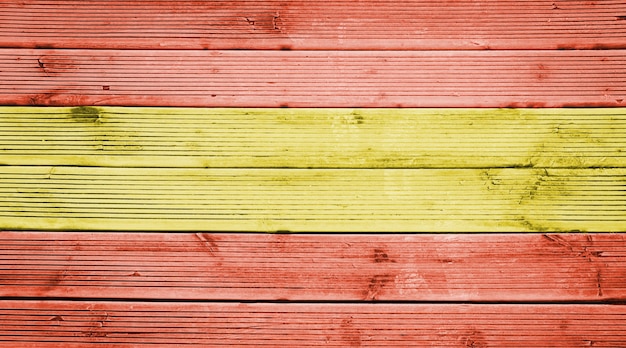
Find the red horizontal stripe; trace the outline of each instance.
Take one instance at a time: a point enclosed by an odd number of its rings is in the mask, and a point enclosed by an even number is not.
[[[0,347],[84,347],[88,346],[135,347],[162,345],[208,346],[269,347],[287,346],[294,347],[347,347],[370,346],[399,347],[422,346],[463,347],[511,346],[520,347],[622,347],[626,342],[626,307],[595,305],[459,305],[405,304],[374,305],[362,304],[289,304],[193,303],[162,303],[66,301],[0,301]]]
[[[620,234],[434,235],[309,235],[228,234],[88,233],[2,232],[0,236],[0,268],[5,269],[0,283],[0,296],[202,300],[305,300],[362,301],[598,301],[626,299],[626,237]]]
[[[51,50],[1,49],[0,54],[0,103],[11,105],[113,105],[275,107],[283,106],[298,107],[517,107],[624,106],[626,97],[626,51],[618,50],[602,51],[388,51],[384,52],[308,51],[179,51]]]
[[[3,0],[0,9],[0,46],[12,47],[156,49],[358,49],[544,49],[567,48],[626,48],[626,4],[620,1],[491,1],[479,2],[464,0],[447,2],[407,0],[401,2],[369,0],[359,1],[231,1],[227,2],[205,1],[54,1],[29,0],[17,2]]]

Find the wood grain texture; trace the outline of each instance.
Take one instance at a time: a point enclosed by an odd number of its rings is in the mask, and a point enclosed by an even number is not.
[[[191,300],[370,301],[581,302],[626,300],[626,234],[529,234],[389,235],[376,234],[360,235],[325,234],[319,235],[182,233],[178,234],[150,233],[36,232],[0,232],[0,296],[11,297],[159,300]]]
[[[0,105],[19,105],[76,106],[82,105],[228,107],[518,107],[528,107],[601,106],[612,107],[623,106],[626,98],[626,50],[448,51],[220,51],[90,50],[0,49]]]
[[[49,165],[138,167],[351,168],[422,168],[561,167],[626,167],[626,108],[592,109],[212,109],[89,107],[0,107],[0,165]]]
[[[586,305],[466,305],[400,304],[378,305],[356,304],[290,304],[191,303],[83,302],[0,301],[0,347],[103,347],[132,347],[176,345],[195,346],[283,347],[288,346],[360,347],[365,346],[403,347],[412,346],[462,347],[591,347],[620,347],[626,343],[626,306]]]
[[[625,195],[626,169],[374,169],[201,169],[113,168],[0,166],[0,229],[137,230],[262,231],[363,232],[525,231],[626,231]]]
[[[141,1],[101,0],[65,1],[34,0],[20,1],[1,0],[0,8],[0,45],[7,47],[162,49],[356,49],[364,50],[401,49],[563,49],[626,48],[626,4],[615,0],[593,1],[512,0],[493,2],[464,0],[441,2],[430,0],[381,1],[369,0],[355,2],[346,0],[324,1],[193,1]]]

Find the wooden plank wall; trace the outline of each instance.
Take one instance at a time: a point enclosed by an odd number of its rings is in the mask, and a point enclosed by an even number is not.
[[[520,1],[342,1],[0,0],[0,189],[0,347],[313,346],[456,347],[626,347],[626,3],[620,0]]]

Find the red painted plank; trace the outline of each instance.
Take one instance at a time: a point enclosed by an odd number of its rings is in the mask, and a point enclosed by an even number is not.
[[[626,48],[626,3],[617,0],[581,1],[528,0],[486,1],[460,0],[443,2],[431,0],[405,0],[401,2],[372,0],[353,1],[347,0],[319,1],[294,0],[232,1],[145,1],[99,0],[68,1],[32,0],[21,1],[1,0],[0,8],[0,44],[4,47],[93,48],[194,49],[512,49],[599,48]]]
[[[622,234],[557,234],[535,235],[516,234],[456,235],[305,235],[231,234],[85,233],[53,233],[1,232],[0,237],[0,296],[205,300],[260,300],[401,301],[613,301],[626,299],[626,236]]]
[[[594,51],[437,51],[420,52],[272,51],[116,51],[1,49],[0,56],[0,103],[11,105],[110,105],[279,107],[518,107],[609,106],[624,106],[626,97],[626,50]]]
[[[193,303],[82,302],[0,301],[0,347],[73,347],[80,346],[131,347],[171,345],[199,346],[310,347],[314,346],[337,347],[381,346],[390,347],[428,346],[453,347],[621,347],[626,344],[626,305],[496,305],[394,304],[381,305],[355,304],[283,304]]]

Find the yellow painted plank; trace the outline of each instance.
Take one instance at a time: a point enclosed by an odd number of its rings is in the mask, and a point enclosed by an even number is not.
[[[0,166],[0,229],[166,230],[239,231],[288,231],[359,232],[378,231],[393,232],[454,231],[626,231],[626,169],[361,169],[191,169],[50,167]]]
[[[91,107],[0,107],[0,165],[68,165],[142,167],[205,167],[380,168],[541,167],[626,167],[626,108],[549,109],[223,109]]]

